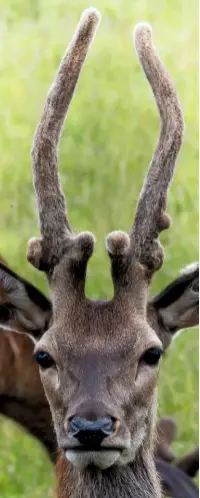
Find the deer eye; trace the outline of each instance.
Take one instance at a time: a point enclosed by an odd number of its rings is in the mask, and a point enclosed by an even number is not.
[[[160,358],[163,353],[164,352],[160,349],[155,347],[156,348],[151,348],[145,352],[141,358],[141,361],[145,362],[147,365],[152,366],[156,366],[159,362]]]
[[[54,365],[54,361],[51,356],[47,353],[43,351],[39,351],[34,354],[34,357],[41,368],[45,369],[49,368]]]
[[[8,306],[4,305],[0,305],[0,317],[2,322],[6,322],[12,317],[12,313]]]

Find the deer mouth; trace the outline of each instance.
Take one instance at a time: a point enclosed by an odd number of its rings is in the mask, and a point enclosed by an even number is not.
[[[77,447],[73,449],[65,449],[65,456],[68,461],[81,472],[85,470],[89,467],[95,467],[101,470],[104,470],[114,465],[120,457],[122,450],[118,448],[108,447],[100,447],[95,450],[82,447]]]
[[[123,451],[123,448],[119,447],[108,447],[104,446],[100,447],[87,447],[81,446],[79,447],[68,447],[64,448],[65,453],[69,451],[74,451],[72,452],[80,453],[84,452],[85,453],[90,452],[88,453],[95,452],[111,452],[116,451],[120,453]]]

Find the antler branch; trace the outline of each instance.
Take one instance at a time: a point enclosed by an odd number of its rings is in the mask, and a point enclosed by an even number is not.
[[[148,283],[153,272],[159,269],[163,261],[163,248],[157,239],[160,232],[170,226],[170,217],[165,213],[167,194],[173,175],[177,156],[181,145],[184,126],[183,118],[176,91],[169,75],[160,60],[152,41],[151,28],[147,23],[140,23],[136,26],[134,34],[136,51],[140,62],[152,89],[160,113],[161,127],[159,140],[142,189],[137,207],[135,219],[129,236],[123,232],[112,232],[107,239],[107,247],[112,263],[112,274],[116,292],[121,294],[120,287],[131,287],[136,285],[138,290],[137,294],[139,301],[144,293],[144,280]]]
[[[93,248],[93,236],[87,233],[80,234],[76,238],[72,234],[66,210],[65,201],[60,184],[57,166],[57,150],[63,124],[79,77],[80,72],[88,51],[91,42],[95,34],[100,19],[100,15],[96,9],[91,8],[84,11],[74,36],[63,58],[57,74],[48,94],[43,113],[35,134],[32,151],[32,159],[34,183],[36,193],[39,216],[39,222],[42,239],[31,239],[28,245],[27,258],[36,267],[47,272],[55,266],[65,252],[74,244],[79,247],[81,251],[91,252]]]
[[[167,194],[174,172],[176,160],[182,141],[184,126],[183,118],[176,91],[170,76],[161,62],[152,41],[151,30],[150,26],[144,23],[139,23],[135,29],[135,48],[140,62],[152,89],[159,110],[161,121],[161,129],[158,144],[151,162],[150,167],[141,192],[131,233],[131,237],[134,254],[136,259],[147,266],[152,271],[156,271],[161,266],[163,259],[163,253],[162,248],[157,239],[160,232],[170,226],[170,219],[165,212]]]

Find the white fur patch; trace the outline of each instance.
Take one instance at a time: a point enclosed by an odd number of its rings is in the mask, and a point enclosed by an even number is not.
[[[82,451],[80,452],[72,450],[65,451],[66,458],[80,471],[85,470],[89,465],[93,465],[102,470],[110,467],[118,460],[120,456],[120,452],[116,450],[104,451],[94,451],[88,452]]]
[[[194,262],[188,265],[180,271],[180,274],[183,275],[187,275],[194,272],[195,271],[199,268],[199,264],[198,262]]]

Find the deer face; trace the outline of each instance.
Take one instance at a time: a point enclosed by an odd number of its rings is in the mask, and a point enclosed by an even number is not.
[[[51,408],[59,446],[64,450],[67,458],[80,469],[93,465],[104,469],[115,463],[124,464],[134,459],[135,454],[139,449],[151,437],[156,403],[156,388],[159,360],[162,353],[162,345],[156,334],[150,327],[147,322],[137,319],[137,310],[129,317],[117,310],[114,302],[98,304],[88,302],[83,306],[78,306],[73,320],[62,311],[62,304],[57,320],[37,344],[35,351],[36,358],[40,365],[40,372],[45,391]]]

